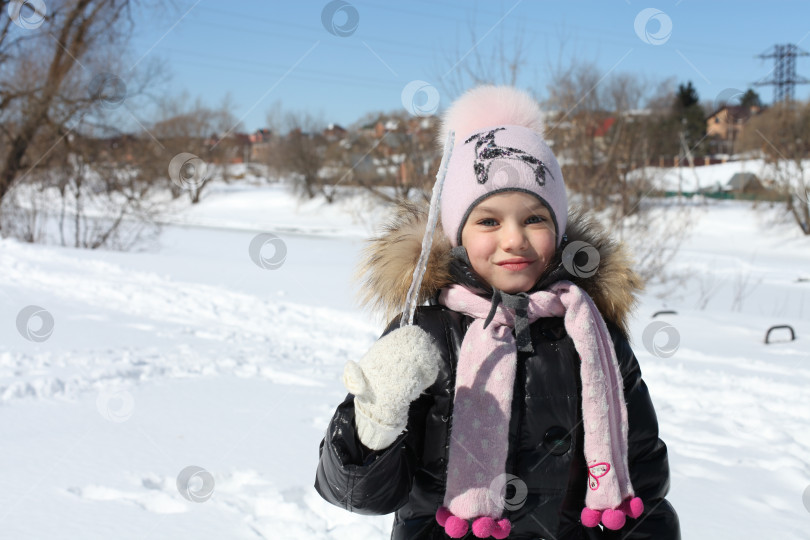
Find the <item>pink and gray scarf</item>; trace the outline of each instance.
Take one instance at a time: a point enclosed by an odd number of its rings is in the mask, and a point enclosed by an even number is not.
[[[637,518],[643,511],[642,501],[634,495],[628,468],[627,447],[628,419],[623,393],[623,382],[610,335],[603,319],[592,300],[582,289],[568,281],[559,281],[546,290],[511,295],[495,289],[492,300],[476,295],[464,286],[454,284],[442,290],[438,300],[449,308],[474,318],[463,339],[458,361],[444,505],[437,511],[436,519],[450,537],[459,538],[467,534],[470,519],[476,537],[506,538],[511,528],[510,520],[501,518],[504,507],[502,488],[508,447],[508,431],[517,361],[517,350],[533,351],[528,325],[540,317],[564,317],[564,324],[581,359],[582,401],[584,432],[584,453],[588,469],[588,487],[581,517],[583,525],[594,528],[601,521],[607,528],[617,530],[625,524],[625,516]]]

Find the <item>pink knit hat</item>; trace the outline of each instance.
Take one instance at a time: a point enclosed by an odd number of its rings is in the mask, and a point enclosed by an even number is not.
[[[450,129],[455,132],[454,148],[449,163],[441,198],[441,220],[443,229],[453,247],[461,245],[461,232],[469,215],[477,204],[489,196],[506,191],[526,192],[535,196],[550,210],[555,227],[558,248],[565,232],[567,217],[567,197],[562,173],[555,157],[543,137],[542,113],[536,101],[523,91],[507,86],[480,86],[468,91],[453,103],[444,115],[440,139],[443,143]]]

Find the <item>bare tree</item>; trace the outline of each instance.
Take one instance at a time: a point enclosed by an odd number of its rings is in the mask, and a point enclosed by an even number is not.
[[[606,196],[611,198],[615,222],[642,209],[641,202],[654,188],[647,166],[661,149],[655,131],[667,109],[656,108],[660,95],[648,96],[648,84],[637,76],[624,73],[609,79],[605,86],[606,108],[610,115],[599,128],[605,150],[604,173],[600,176],[609,178]]]
[[[42,242],[45,236],[47,217],[42,202],[46,196],[42,194],[43,186],[28,185],[26,191],[21,190],[18,183],[9,191],[0,203],[0,220],[2,220],[2,233],[4,237],[12,237],[25,242],[32,243]],[[31,189],[36,190],[32,197]]]
[[[63,167],[51,170],[57,175],[62,204],[59,221],[60,241],[66,246],[67,231],[72,230],[72,246],[91,249],[101,248],[127,250],[150,234],[156,234],[159,229],[156,218],[162,208],[149,200],[157,186],[135,166],[123,166],[124,161],[116,156],[105,155],[105,140],[89,140],[74,135],[66,145],[68,152]],[[66,213],[72,217],[72,223],[67,224]],[[73,208],[67,209],[69,203]]]
[[[120,27],[128,22],[130,2],[107,0],[77,0],[51,3],[49,14],[36,14],[44,17],[41,29],[27,33],[9,32],[13,27],[9,19],[5,19],[0,44],[6,76],[0,79],[0,107],[4,128],[3,137],[7,146],[0,169],[0,200],[4,196],[18,175],[26,166],[27,151],[40,129],[49,123],[54,110],[63,105],[62,89],[81,60],[92,54],[92,50],[106,37],[117,37]],[[91,96],[72,97],[64,104],[76,108],[92,102]],[[0,4],[3,14],[7,12],[9,2],[3,0]]]
[[[434,69],[439,86],[448,98],[459,95],[471,87],[483,84],[499,84],[516,86],[529,63],[526,42],[526,33],[521,23],[510,26],[506,23],[502,23],[484,33],[477,30],[475,20],[470,18],[466,27],[467,38],[463,43],[459,40],[452,51],[444,53],[438,67]]]
[[[731,309],[738,312],[742,311],[744,300],[752,294],[757,289],[764,279],[764,277],[760,277],[755,283],[751,283],[752,275],[750,270],[743,275],[742,272],[738,272],[735,277],[733,285],[733,292]]]
[[[321,194],[331,203],[334,198],[334,189],[330,189],[337,173],[333,167],[326,167],[330,159],[328,148],[329,142],[323,132],[326,122],[320,117],[308,112],[285,111],[277,101],[268,112],[267,123],[273,132],[279,134],[268,154],[270,166],[276,170],[278,174],[289,177],[294,191],[297,195],[311,199]]]
[[[810,153],[810,102],[800,102],[780,103],[753,117],[749,120],[740,138],[740,145],[744,150],[761,152],[769,166],[765,173],[785,199],[786,211],[805,235],[810,235],[810,177],[807,157]]]
[[[147,83],[154,78],[159,62],[151,58],[127,72],[127,83],[113,74],[125,72],[121,66],[127,56],[127,44],[133,28],[133,9],[142,6],[158,6],[150,0],[57,0],[46,2],[47,12],[37,13],[28,9],[32,4],[20,8],[21,3],[2,0],[0,10],[4,16],[0,32],[0,127],[0,202],[19,181],[42,181],[45,176],[36,174],[38,168],[47,166],[50,154],[81,126],[87,132],[82,135],[104,131],[121,122],[107,122],[115,112],[102,110],[99,104],[115,107],[126,97],[140,94]],[[0,228],[8,225],[10,219],[0,219]],[[3,204],[0,213],[16,206]],[[20,190],[12,202],[19,203]]]
[[[699,296],[694,306],[701,310],[705,310],[710,300],[718,293],[724,282],[718,280],[717,276],[714,272],[711,271],[707,272],[694,272],[692,277],[698,281],[699,291]]]
[[[581,194],[590,208],[601,210],[611,206],[614,210],[614,222],[641,209],[639,201],[654,189],[645,167],[660,155],[667,137],[677,141],[677,133],[660,132],[660,127],[670,108],[664,106],[663,87],[648,82],[636,75],[624,73],[606,76],[591,62],[575,60],[563,63],[551,70],[546,106],[554,112],[547,121],[546,135],[562,163],[563,173],[570,188]]]
[[[44,158],[44,164],[31,172],[26,182],[18,182],[13,185],[3,202],[4,233],[31,242],[53,242],[56,228],[60,245],[91,249],[101,248],[127,250],[160,232],[157,217],[163,212],[162,198],[154,196],[164,187],[154,181],[155,171],[136,162],[134,156],[144,154],[137,149],[142,146],[148,153],[155,146],[153,141],[131,137],[90,137],[82,134],[83,129],[76,129],[64,137],[62,142]],[[156,162],[154,154],[151,159],[143,163]]]
[[[229,181],[228,165],[242,158],[243,150],[237,134],[240,125],[232,111],[233,105],[229,96],[225,97],[219,107],[210,107],[204,104],[200,98],[192,101],[187,94],[162,100],[159,114],[161,119],[153,124],[150,132],[162,149],[162,159],[169,172],[170,188],[175,197],[188,192],[191,203],[197,205],[206,186],[213,180]]]
[[[671,270],[671,263],[688,232],[691,221],[689,207],[668,204],[663,200],[655,198],[660,191],[651,166],[660,154],[669,150],[678,136],[668,121],[671,115],[671,92],[668,82],[652,83],[636,75],[623,73],[603,74],[593,62],[578,60],[561,60],[558,65],[550,68],[547,107],[554,112],[547,121],[546,134],[561,165],[567,186],[575,193],[574,198],[584,207],[597,213],[605,224],[632,248],[637,260],[637,270],[646,281],[662,283],[682,281],[684,277]]]

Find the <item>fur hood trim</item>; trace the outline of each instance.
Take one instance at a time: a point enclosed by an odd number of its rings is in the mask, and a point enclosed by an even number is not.
[[[407,201],[399,201],[391,218],[383,226],[380,234],[367,240],[353,277],[359,288],[357,300],[361,307],[383,316],[386,322],[400,316],[420,252],[428,215],[428,205]],[[633,261],[626,246],[611,238],[595,217],[579,209],[569,211],[566,233],[569,243],[577,240],[586,242],[598,250],[600,259],[596,273],[586,279],[573,276],[567,273],[564,277],[584,289],[591,297],[605,319],[613,322],[627,335],[628,319],[637,304],[637,295],[644,287],[642,279],[632,268]],[[452,259],[450,243],[444,234],[439,220],[434,234],[432,247],[418,298],[419,306],[436,296],[442,288],[454,282],[450,269]],[[561,270],[562,248],[557,253],[539,282],[555,269]]]

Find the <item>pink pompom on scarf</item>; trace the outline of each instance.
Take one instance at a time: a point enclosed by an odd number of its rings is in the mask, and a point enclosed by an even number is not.
[[[634,493],[629,474],[627,451],[628,422],[621,373],[608,329],[591,298],[579,287],[568,281],[560,281],[543,291],[510,295],[497,290],[492,300],[476,295],[464,286],[454,284],[442,290],[438,300],[448,308],[475,318],[463,338],[457,366],[446,489],[443,506],[437,511],[436,519],[452,539],[466,535],[471,520],[474,536],[481,538],[506,538],[511,528],[510,520],[501,518],[505,506],[502,492],[508,446],[508,430],[517,361],[517,349],[531,350],[527,324],[541,317],[564,317],[564,325],[581,359],[582,401],[585,458],[588,465],[588,483],[582,517],[583,526],[594,527],[601,521],[606,528],[617,530],[624,525],[626,517],[638,518],[643,510],[643,503]],[[505,301],[496,303],[495,296]]]

